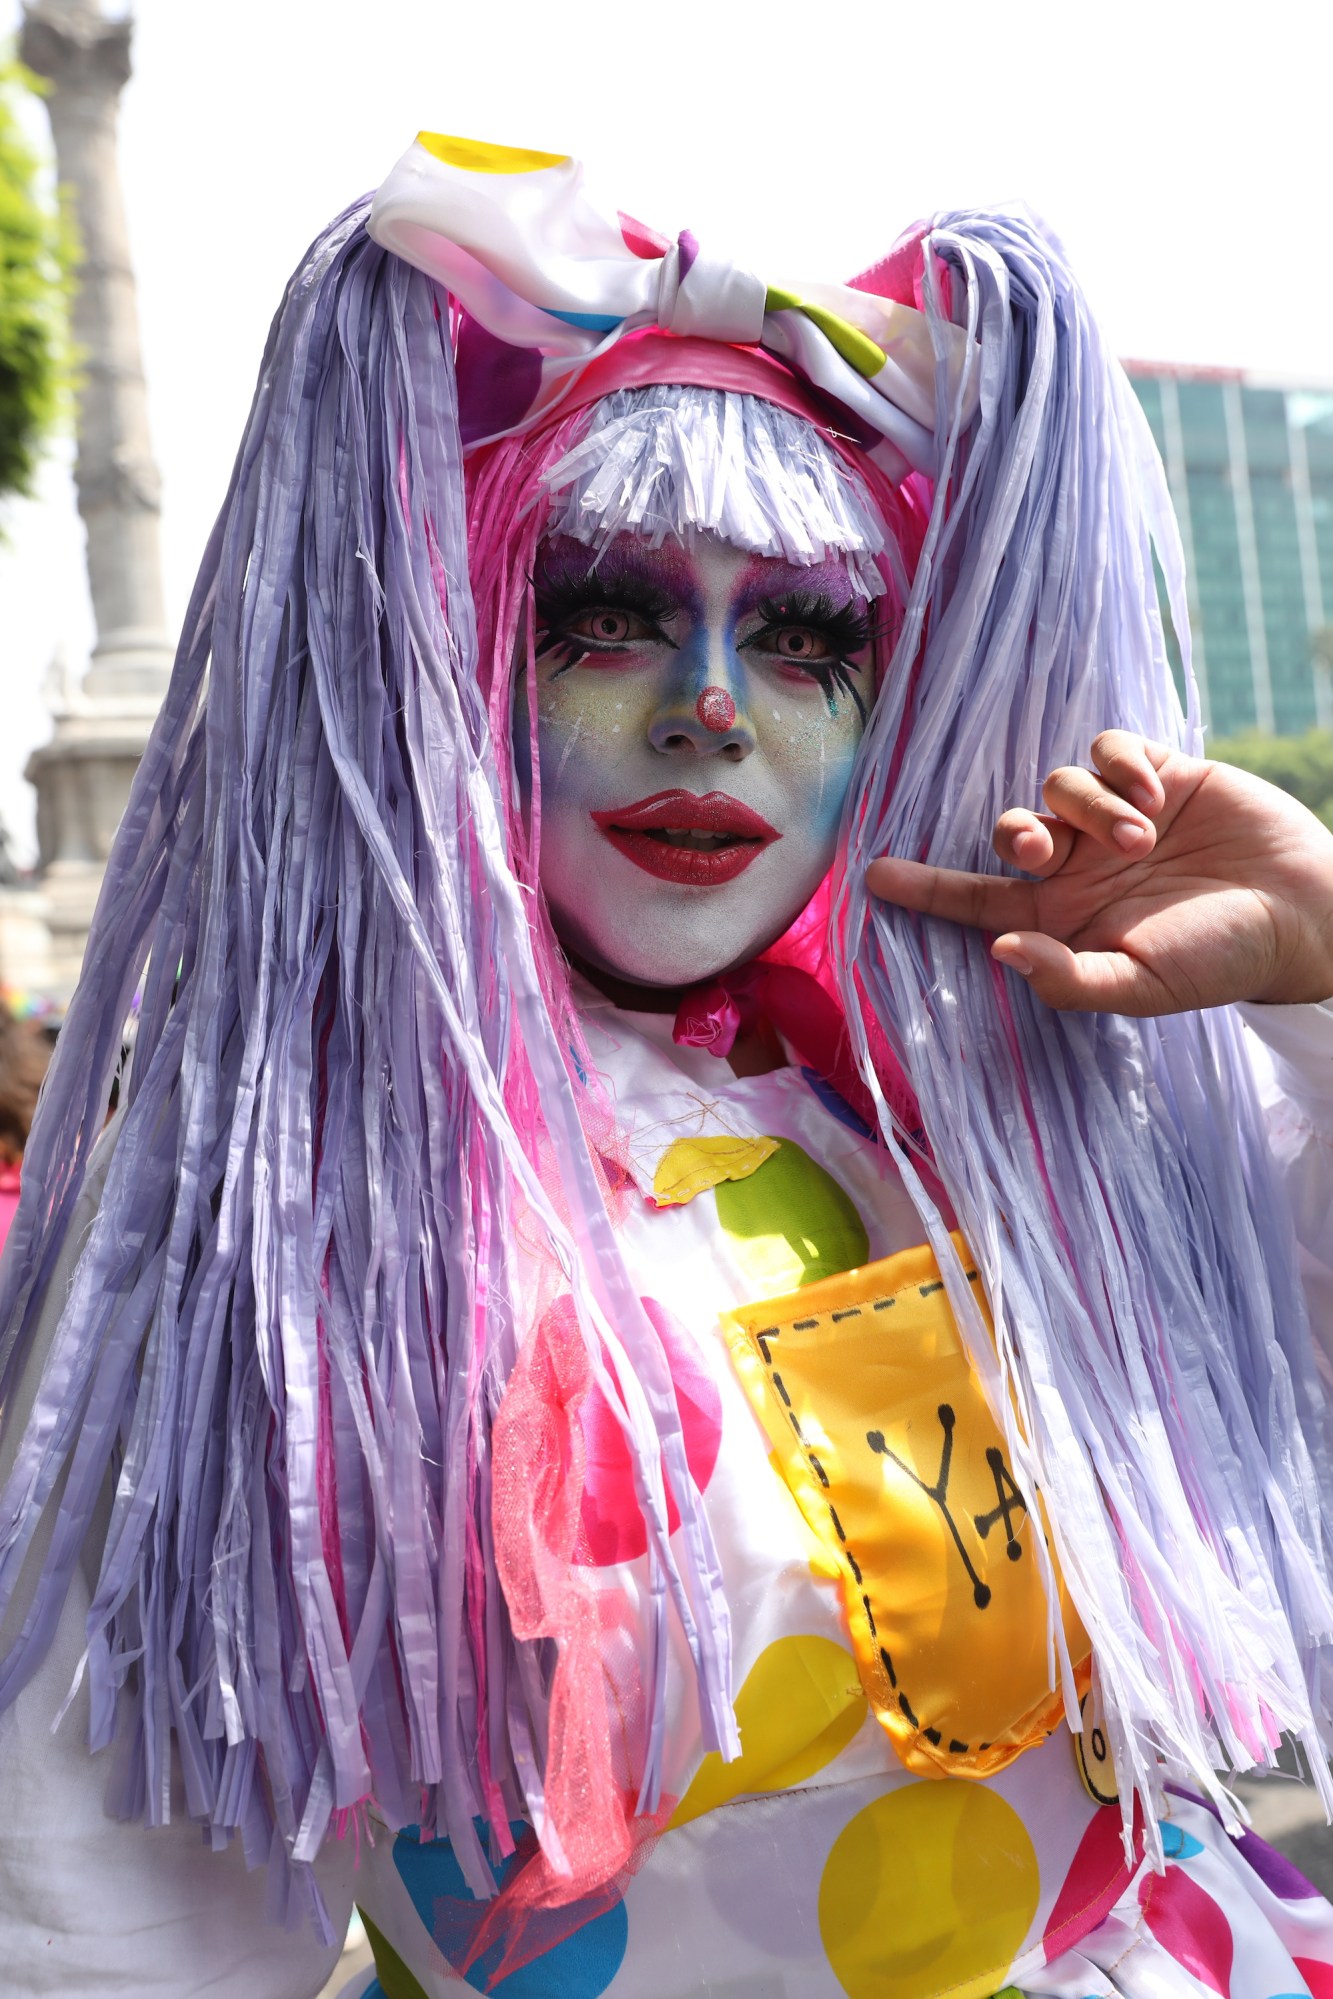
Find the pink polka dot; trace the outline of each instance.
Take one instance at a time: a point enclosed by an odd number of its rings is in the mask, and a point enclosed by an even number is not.
[[[1148,1927],[1161,1945],[1192,1975],[1226,1999],[1229,1994],[1234,1945],[1230,1922],[1219,1905],[1181,1866],[1168,1864],[1164,1876],[1147,1875],[1138,1894]]]
[[[1120,1811],[1105,1806],[1095,1812],[1080,1841],[1047,1922],[1043,1939],[1047,1963],[1077,1945],[1079,1941],[1101,1922],[1130,1884],[1134,1870],[1125,1860]],[[1135,1837],[1135,1867],[1141,1854],[1141,1838]]]
[[[1308,1987],[1314,1999],[1333,1999],[1333,1967],[1322,1961],[1294,1957],[1293,1963]]]
[[[596,1382],[583,1401],[581,1416],[586,1458],[581,1530],[574,1558],[586,1565],[601,1567],[633,1559],[647,1552],[647,1532],[635,1495],[630,1454],[617,1420]],[[644,1307],[661,1338],[671,1373],[689,1468],[699,1491],[705,1490],[716,1463],[721,1433],[721,1400],[716,1386],[707,1374],[689,1333],[654,1299],[643,1298]],[[674,1532],[679,1524],[679,1512],[668,1482],[667,1503],[669,1529]]]
[[[635,256],[647,260],[659,260],[670,246],[668,239],[650,227],[619,210],[618,215],[623,240]]]

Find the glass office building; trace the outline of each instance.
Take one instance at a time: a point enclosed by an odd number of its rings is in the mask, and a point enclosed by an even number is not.
[[[1329,662],[1333,647],[1333,391],[1261,386],[1237,372],[1129,362],[1125,365],[1161,452],[1182,534],[1188,578],[1193,657],[1209,734],[1220,738],[1250,729],[1295,735],[1313,726],[1333,727],[1333,689]]]

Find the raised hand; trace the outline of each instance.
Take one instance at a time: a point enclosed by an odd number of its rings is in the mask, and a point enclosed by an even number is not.
[[[1154,1015],[1245,1000],[1277,1002],[1315,1001],[1333,997],[1333,833],[1287,793],[1232,766],[1193,758],[1125,732],[1109,729],[1092,743],[1093,771],[1068,766],[1053,772],[1042,787],[1047,813],[1011,808],[996,822],[995,852],[1024,876],[996,878],[885,857],[870,864],[866,882],[874,894],[903,908],[998,933],[991,948],[995,959],[1026,978],[1043,1001],[1056,1008]]]

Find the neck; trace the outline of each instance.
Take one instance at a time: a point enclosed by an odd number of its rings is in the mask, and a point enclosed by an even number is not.
[[[677,1013],[690,986],[678,987],[645,986],[623,979],[599,967],[592,966],[572,952],[566,952],[570,965],[618,1009],[660,1015]],[[743,1077],[769,1073],[788,1064],[777,1031],[760,1015],[753,1027],[739,1032],[725,1060],[735,1075]],[[707,979],[692,983],[699,985],[708,984]]]
[[[675,1014],[688,987],[645,986],[624,979],[615,974],[587,962],[571,951],[565,950],[570,966],[619,1009],[644,1013]]]

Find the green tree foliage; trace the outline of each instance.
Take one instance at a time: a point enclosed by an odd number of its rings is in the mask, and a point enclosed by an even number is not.
[[[1294,795],[1333,829],[1333,730],[1311,730],[1298,737],[1269,736],[1254,732],[1209,743],[1208,754],[1218,760],[1228,762],[1265,779]]]
[[[16,107],[35,82],[16,62],[0,59],[0,497],[30,492],[44,445],[63,415],[69,382],[69,354],[66,311],[72,258],[69,231],[54,202],[42,199],[38,163],[23,135]]]

